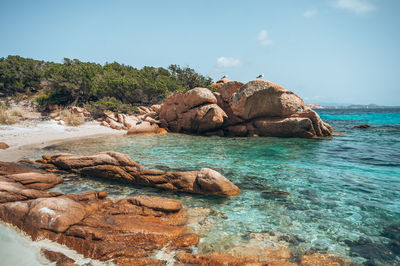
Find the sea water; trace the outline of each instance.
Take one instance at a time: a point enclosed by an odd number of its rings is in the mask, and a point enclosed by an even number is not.
[[[374,265],[399,265],[400,212],[400,109],[320,109],[319,113],[323,120],[331,124],[336,131],[344,134],[340,136],[312,139],[255,137],[251,138],[229,138],[196,136],[173,134],[133,137],[123,137],[119,136],[77,141],[51,146],[34,154],[29,157],[36,160],[40,155],[64,152],[87,154],[102,151],[115,151],[129,154],[131,158],[147,168],[163,170],[198,170],[205,167],[217,170],[240,187],[244,193],[234,197],[226,197],[181,193],[96,179],[78,178],[72,174],[64,177],[68,180],[54,189],[67,193],[103,189],[109,192],[110,197],[117,198],[141,194],[163,196],[179,199],[188,209],[201,210],[207,214],[206,218],[193,225],[194,230],[202,236],[198,252],[227,251],[240,247],[285,245],[289,247],[296,257],[308,252],[334,253],[350,258],[353,262]],[[360,124],[371,124],[370,129],[357,129],[353,127]]]

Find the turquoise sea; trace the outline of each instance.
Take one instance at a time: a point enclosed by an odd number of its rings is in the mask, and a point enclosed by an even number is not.
[[[72,175],[64,177],[70,181],[60,185],[55,189],[64,192],[76,192],[94,189],[106,189],[112,197],[142,194],[165,196],[179,199],[188,207],[207,213],[207,217],[192,226],[203,237],[198,247],[199,252],[232,250],[239,247],[282,245],[289,246],[297,257],[308,252],[333,253],[348,257],[354,262],[366,265],[400,265],[400,109],[321,109],[317,111],[323,119],[344,135],[317,139],[263,138],[227,138],[194,136],[175,134],[135,137],[109,137],[77,141],[51,146],[29,157],[37,160],[41,155],[65,152],[84,154],[111,150],[129,154],[136,161],[148,168],[166,170],[196,170],[207,167],[217,170],[241,188],[243,192],[240,196],[228,198],[180,193],[95,179],[79,179]],[[371,129],[356,129],[352,127],[361,124],[371,124]]]

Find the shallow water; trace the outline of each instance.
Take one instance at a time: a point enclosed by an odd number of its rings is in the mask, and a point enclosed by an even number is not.
[[[208,209],[209,216],[194,228],[203,237],[199,246],[199,252],[228,250],[238,245],[249,245],[257,239],[257,245],[288,245],[296,256],[309,250],[339,254],[350,257],[354,262],[376,265],[395,265],[400,263],[398,249],[393,241],[399,241],[400,221],[400,109],[372,110],[332,110],[324,109],[318,111],[323,119],[344,135],[321,139],[243,138],[204,137],[173,134],[135,137],[131,138],[118,136],[77,141],[48,147],[30,157],[36,159],[42,154],[69,152],[80,154],[89,154],[100,151],[116,151],[129,154],[133,159],[148,168],[167,170],[197,170],[207,166],[220,172],[241,188],[243,192],[240,196],[228,198],[180,193],[138,186],[133,186],[93,179],[79,179],[72,175],[65,177],[69,180],[55,189],[66,192],[78,192],[93,189],[106,189],[112,198],[140,194],[165,196],[180,199],[187,207],[200,207]],[[354,125],[371,123],[371,129],[353,129]]]

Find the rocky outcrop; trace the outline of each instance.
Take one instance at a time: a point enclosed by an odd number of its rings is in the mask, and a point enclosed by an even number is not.
[[[161,124],[165,127],[174,132],[191,133],[201,133],[209,131],[212,131],[221,127],[224,121],[227,116],[223,110],[216,104],[217,100],[211,91],[205,88],[196,88],[184,93],[176,93],[167,98],[161,107],[159,115]]]
[[[287,117],[298,112],[303,110],[304,106],[304,101],[294,93],[286,90],[282,87],[269,81],[255,80],[257,81],[251,81],[238,89],[229,100],[229,104],[233,111],[233,113],[243,119],[248,120],[263,117]]]
[[[7,184],[15,185],[13,193],[22,195],[28,190],[37,197],[22,198],[17,200],[11,199],[4,193],[0,193],[0,219],[5,222],[13,224],[31,236],[32,240],[47,239],[60,243],[90,258],[104,261],[113,259],[116,264],[129,264],[142,262],[146,264],[163,264],[162,261],[150,258],[154,252],[168,245],[173,249],[181,250],[198,243],[199,237],[191,232],[186,225],[186,213],[179,201],[166,198],[141,196],[125,198],[117,201],[106,200],[107,193],[93,191],[77,194],[48,193],[40,189],[31,189],[9,177],[15,174],[25,174],[36,173],[36,183],[42,183],[41,173],[46,176],[46,173],[12,164],[0,162],[1,169],[0,176],[0,190],[4,191]],[[44,255],[51,260],[69,263],[74,262],[61,254],[48,251],[44,251]]]
[[[86,257],[119,265],[165,265],[166,261],[155,255],[161,250],[174,260],[175,265],[297,265],[290,261],[301,261],[301,265],[352,265],[349,261],[334,255],[326,254],[311,254],[298,258],[293,258],[290,250],[286,247],[247,247],[233,250],[232,254],[225,253],[193,254],[192,247],[197,245],[200,239],[198,235],[192,232],[187,225],[188,219],[186,212],[181,203],[177,200],[159,197],[137,196],[114,200],[107,199],[107,192],[90,191],[79,194],[65,194],[54,192],[47,192],[42,189],[46,186],[38,186],[34,189],[28,187],[31,183],[42,184],[49,184],[49,180],[53,180],[48,188],[59,183],[59,179],[49,178],[47,173],[17,164],[0,162],[0,191],[3,191],[7,183],[16,185],[12,193],[22,195],[26,191],[31,191],[36,197],[21,198],[17,200],[11,199],[5,193],[0,193],[0,220],[15,226],[30,236],[33,241],[47,239],[56,242],[76,251]],[[81,165],[85,167],[90,163],[99,166],[106,162],[112,165],[131,167],[137,167],[127,156],[121,155],[108,156],[103,155],[99,157],[91,156],[83,158],[73,158],[61,164],[66,170]],[[79,263],[59,252],[41,249],[41,253],[48,259],[60,265],[74,265]],[[201,183],[205,188],[209,185],[210,175],[217,179],[224,179],[217,173],[208,169],[201,173]],[[20,183],[11,177],[17,174],[28,176],[32,174],[30,180],[36,182]],[[51,156],[44,156],[46,160],[50,160]]]
[[[128,130],[126,135],[134,136],[141,135],[160,134],[167,133],[166,129],[160,127],[159,114],[162,105],[154,105],[149,108],[142,106],[138,107],[136,115],[130,115],[118,113],[117,114],[113,112],[108,110],[104,111],[105,119],[99,118],[98,121],[103,126],[109,127],[113,129],[120,130]]]
[[[49,156],[44,155],[42,160],[39,160],[40,163],[51,168],[56,167],[61,170],[71,171],[83,175],[116,180],[123,182],[132,183],[147,186],[192,193],[222,195],[237,195],[241,193],[240,189],[219,173],[211,169],[204,168],[199,171],[175,172],[169,172],[146,170],[139,164],[130,159],[130,157],[124,154],[113,152],[105,152],[87,156],[64,154]]]
[[[167,98],[160,111],[160,118],[163,126],[174,132],[213,134],[232,136],[264,136],[287,137],[299,137],[306,138],[328,136],[332,135],[332,127],[322,121],[317,113],[305,105],[304,101],[294,93],[272,82],[260,80],[251,81],[246,84],[235,81],[223,80],[212,85],[217,89],[213,96],[207,88],[197,88],[184,93],[174,94]],[[209,107],[205,110],[201,110],[205,106]]]

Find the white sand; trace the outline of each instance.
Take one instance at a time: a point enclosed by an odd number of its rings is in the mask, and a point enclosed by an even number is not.
[[[88,122],[83,125],[76,127],[71,127],[62,125],[58,125],[56,121],[46,121],[33,124],[21,124],[9,126],[0,126],[0,142],[5,142],[11,147],[5,150],[0,150],[0,161],[9,161],[7,162],[17,161],[29,154],[35,149],[42,148],[48,145],[67,140],[77,138],[95,136],[120,134],[121,135],[126,134],[126,131],[122,130],[114,130],[110,128],[102,126],[97,122]]]

